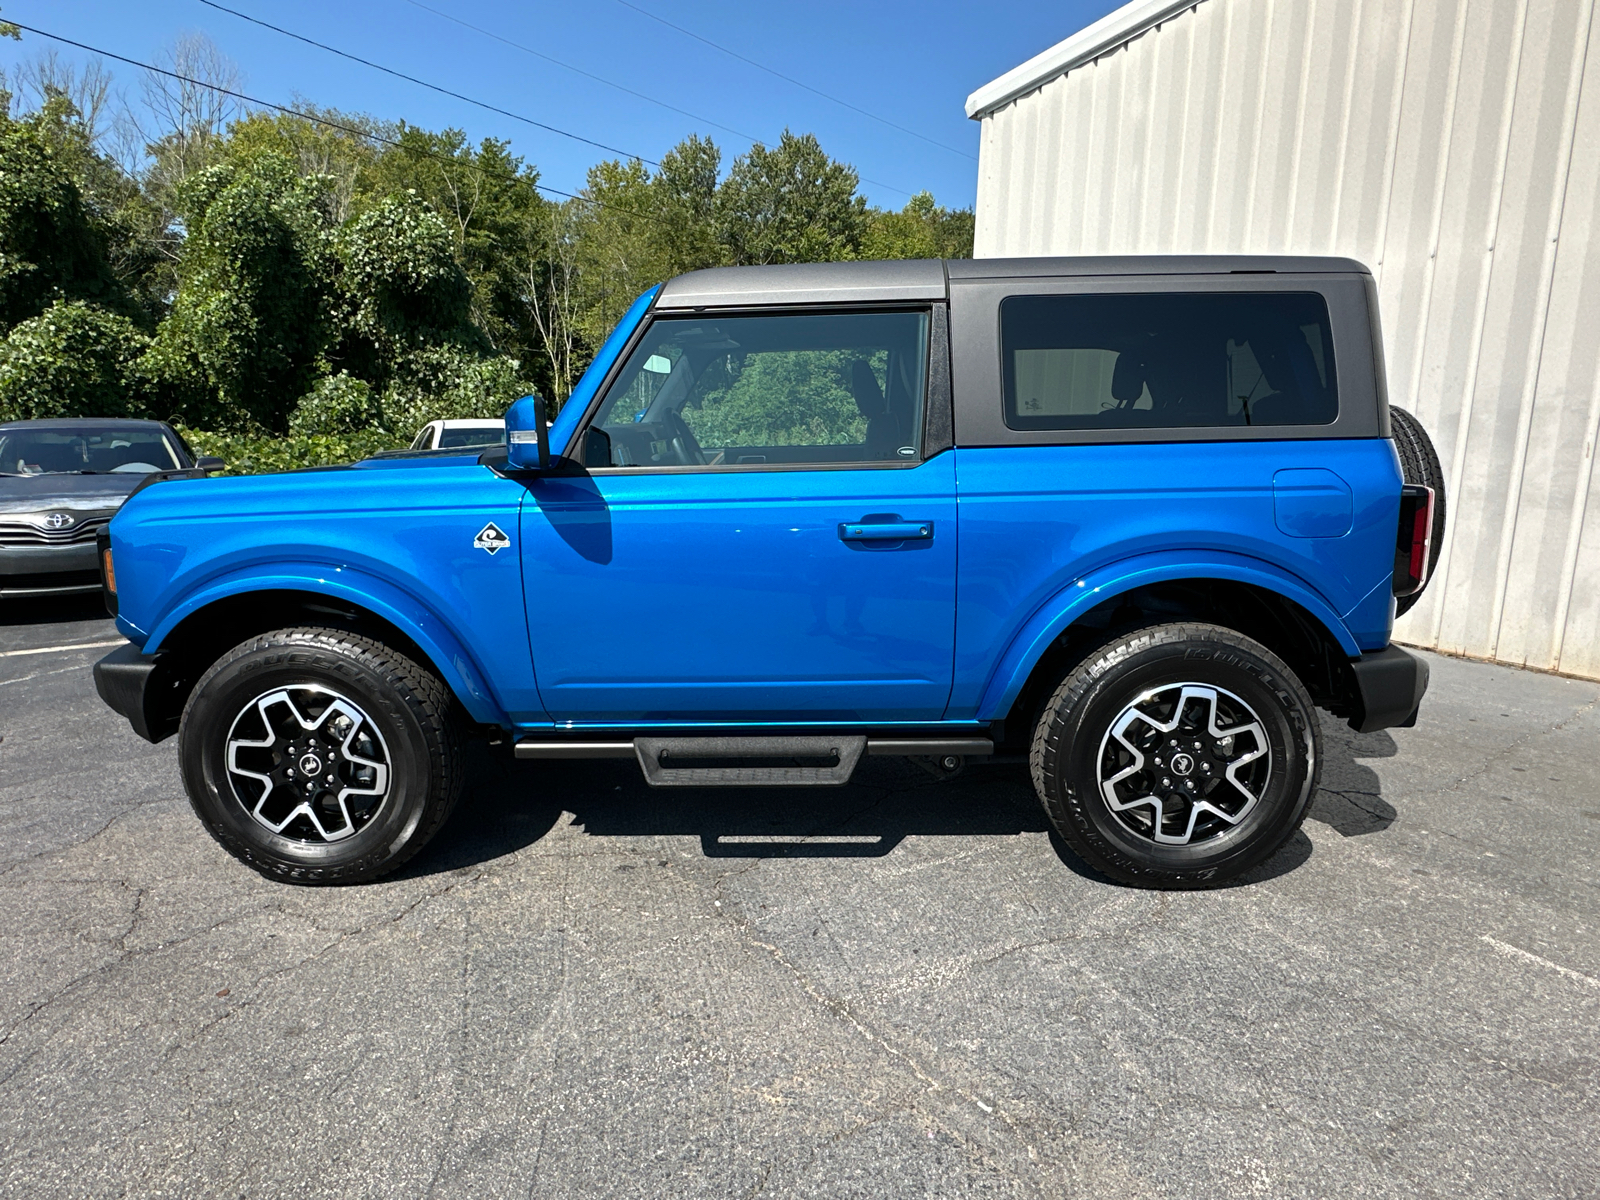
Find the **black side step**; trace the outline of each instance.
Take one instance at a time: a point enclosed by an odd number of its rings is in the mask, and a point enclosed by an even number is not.
[[[768,786],[772,785],[837,786],[848,782],[867,744],[863,735],[786,737],[636,738],[633,745],[647,782],[653,786]]]
[[[867,738],[861,735],[642,737],[627,740],[588,741],[521,739],[515,744],[515,757],[533,759],[637,758],[647,782],[654,786],[839,786],[849,781],[861,755],[971,758],[993,756],[994,744],[989,738]]]

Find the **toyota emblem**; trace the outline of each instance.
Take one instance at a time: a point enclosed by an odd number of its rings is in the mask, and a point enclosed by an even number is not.
[[[73,516],[69,513],[57,511],[47,515],[44,522],[47,528],[54,530],[61,530],[70,527],[74,522]]]

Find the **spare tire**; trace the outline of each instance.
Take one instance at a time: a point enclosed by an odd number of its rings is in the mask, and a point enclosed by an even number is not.
[[[1391,433],[1399,457],[1404,483],[1426,486],[1434,491],[1434,503],[1428,573],[1430,583],[1443,547],[1446,513],[1446,489],[1441,464],[1430,437],[1417,418],[1404,409],[1391,405],[1389,410],[1391,419]],[[1418,592],[1397,599],[1397,615],[1403,614],[1416,604],[1426,589],[1426,584]]]

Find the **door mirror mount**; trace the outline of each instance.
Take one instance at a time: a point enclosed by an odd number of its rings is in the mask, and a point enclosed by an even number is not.
[[[507,464],[510,469],[523,471],[548,470],[550,461],[548,438],[549,429],[544,399],[536,394],[524,395],[512,403],[505,416]]]
[[[611,441],[609,435],[601,429],[592,426],[585,432],[583,452],[584,456],[583,465],[587,467],[608,467],[612,465]]]

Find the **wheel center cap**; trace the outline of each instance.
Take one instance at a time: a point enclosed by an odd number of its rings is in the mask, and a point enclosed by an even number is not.
[[[316,776],[322,772],[323,766],[321,761],[316,755],[307,753],[299,761],[299,767],[304,776]]]
[[[1175,775],[1188,776],[1194,770],[1194,759],[1188,753],[1180,753],[1173,756],[1170,762],[1170,768]]]

